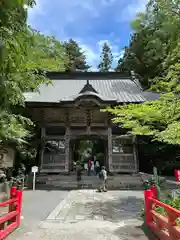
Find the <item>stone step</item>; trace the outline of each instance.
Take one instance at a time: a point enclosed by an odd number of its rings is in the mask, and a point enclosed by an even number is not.
[[[142,182],[138,179],[133,179],[133,181],[130,179],[120,179],[116,180],[112,179],[108,179],[108,183],[114,183],[112,184],[116,183],[119,184],[123,183],[128,184],[128,183],[139,184],[137,183],[142,184]],[[77,182],[76,179],[72,180],[57,180],[53,179],[55,180],[47,180],[46,183],[56,184],[61,183],[61,184],[66,183],[70,183]],[[79,182],[90,183],[90,184],[93,183],[98,183],[101,181],[98,179],[83,179]]]
[[[68,190],[81,189],[98,189],[99,187],[99,185],[95,185],[91,184],[87,185],[88,184],[78,184],[80,185],[73,183],[75,184],[59,185],[47,185],[49,184],[39,185],[37,183],[36,188],[36,189],[49,190]],[[125,185],[127,184],[124,184],[120,185],[108,185],[108,190],[142,190],[145,188],[141,185],[137,184],[133,184]]]
[[[137,180],[132,181],[128,180],[124,181],[126,180],[120,181],[108,180],[108,185],[123,185],[121,184],[127,185],[131,184],[138,185],[142,185],[142,182]],[[54,180],[54,181],[38,182],[36,183],[39,184],[44,184],[57,185],[61,184],[59,185],[70,185],[75,183],[76,185],[77,183],[77,181],[76,180],[72,181],[61,181],[57,180],[59,181]],[[89,181],[87,180],[83,180],[78,182],[81,184],[89,184],[93,185],[100,184],[100,181],[98,180]]]
[[[67,176],[63,175],[51,175],[37,176],[37,186],[42,189],[64,189],[69,190],[74,189],[85,188],[96,189],[99,187],[100,181],[98,177],[96,176],[92,176],[82,175],[82,180],[78,182],[76,180],[76,176],[75,174]],[[143,188],[142,181],[139,175],[119,175],[117,174],[113,176],[108,176],[108,187],[110,190],[117,189],[122,190],[120,189],[126,190],[133,189],[142,190]]]
[[[46,176],[40,177],[42,176],[37,176],[37,180],[39,181],[52,180],[76,180],[76,176],[75,175],[73,176],[65,176],[57,175],[54,175],[50,176]],[[131,179],[135,180],[135,179],[139,180],[141,178],[138,176],[127,176],[120,175],[118,176],[108,176],[108,179],[111,180],[124,180],[129,179],[127,180]],[[82,179],[87,180],[91,180],[99,178],[96,176],[88,176],[84,175],[83,174]]]

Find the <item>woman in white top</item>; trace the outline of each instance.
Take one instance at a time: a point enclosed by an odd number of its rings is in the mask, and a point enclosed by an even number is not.
[[[91,171],[94,172],[94,163],[95,162],[91,161]]]

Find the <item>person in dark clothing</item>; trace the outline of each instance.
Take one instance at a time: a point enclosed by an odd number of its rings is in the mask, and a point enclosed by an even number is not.
[[[91,174],[92,161],[91,158],[89,158],[87,166],[88,166],[88,176],[92,175]]]
[[[99,174],[100,170],[100,164],[98,160],[96,160],[95,163],[95,173],[96,175]]]
[[[77,181],[81,181],[82,171],[82,167],[79,161],[77,161],[76,166],[76,175]]]

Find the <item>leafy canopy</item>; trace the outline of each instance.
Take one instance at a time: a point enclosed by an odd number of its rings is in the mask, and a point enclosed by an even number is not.
[[[114,116],[113,121],[128,129],[133,135],[147,135],[152,137],[157,140],[172,144],[180,144],[180,77],[180,58],[179,54],[180,50],[180,7],[180,1],[178,0],[171,1],[161,0],[150,0],[146,8],[146,12],[142,14],[138,14],[137,19],[131,24],[134,30],[134,34],[131,39],[130,45],[125,50],[124,58],[120,60],[116,70],[119,71],[126,71],[133,70],[141,76],[141,82],[144,87],[161,93],[160,99],[151,102],[147,102],[140,104],[130,104],[125,106],[121,106],[113,108],[108,107],[105,111],[109,112]]]
[[[80,71],[86,71],[91,67],[87,64],[86,60],[86,57],[84,52],[83,52],[81,48],[75,40],[71,39],[68,39],[70,40],[64,42],[65,56],[66,54],[67,60],[65,66],[65,71],[69,72]]]
[[[19,111],[19,107],[24,107],[25,101],[23,94],[24,92],[38,90],[38,86],[43,82],[46,82],[45,73],[49,68],[62,70],[64,69],[63,60],[64,62],[63,48],[60,43],[53,38],[47,38],[30,29],[27,24],[27,8],[25,8],[25,4],[29,7],[33,7],[34,1],[28,0],[0,0],[0,77],[0,143],[12,141],[18,144],[24,143],[26,139],[30,134],[30,129],[33,124],[28,118],[22,116],[21,112]],[[41,74],[39,73],[39,69],[41,69]]]

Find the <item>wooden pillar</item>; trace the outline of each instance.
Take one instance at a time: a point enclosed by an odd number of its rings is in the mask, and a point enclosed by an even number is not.
[[[40,124],[41,130],[41,143],[40,158],[40,167],[39,172],[43,167],[44,153],[44,149],[45,147],[44,142],[46,134],[45,121],[45,111],[44,109],[40,109],[38,112],[39,116],[39,120],[41,121],[41,126]]]
[[[108,168],[111,173],[113,171],[112,162],[112,129],[109,125],[108,128]]]
[[[70,162],[69,164],[70,158],[70,118],[69,113],[67,110],[65,113],[66,126],[65,139],[65,172],[69,172],[69,168]]]
[[[136,142],[137,142],[136,139],[137,141],[136,137],[133,137],[133,151],[134,159],[135,169],[135,173],[138,173],[139,171],[139,165],[137,155]]]
[[[41,142],[40,157],[40,171],[43,167],[43,163],[44,151],[44,147],[46,146],[44,146],[45,132],[45,127],[43,126],[41,126]]]
[[[109,112],[107,117],[108,129],[108,133],[107,131],[108,139],[108,168],[111,173],[113,171],[112,158],[112,134],[111,119],[111,115]]]
[[[69,170],[69,165],[70,151],[69,153],[70,149],[70,130],[69,126],[66,126],[65,142],[65,172],[68,172]]]

